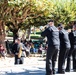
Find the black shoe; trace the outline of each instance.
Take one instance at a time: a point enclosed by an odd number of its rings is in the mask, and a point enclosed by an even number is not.
[[[54,69],[52,72],[54,75],[56,73]]]
[[[53,74],[55,74],[55,71],[53,71]]]
[[[55,75],[53,74],[44,74],[47,75]]]
[[[68,69],[64,70],[67,72],[70,72],[70,70]]]
[[[65,74],[65,71],[58,71],[57,74]]]
[[[76,72],[76,69],[73,69],[73,72]]]
[[[46,73],[46,75],[53,75],[53,72],[49,73]]]

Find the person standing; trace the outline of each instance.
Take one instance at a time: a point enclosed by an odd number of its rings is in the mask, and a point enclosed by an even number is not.
[[[13,43],[12,51],[15,55],[15,65],[18,64],[23,64],[24,62],[25,52],[26,48],[22,42],[21,44],[21,39],[19,37],[17,40],[16,38],[14,45]]]
[[[64,28],[62,24],[58,24],[59,33],[60,43],[60,48],[58,62],[58,72],[56,73],[60,73],[64,74],[65,72],[65,67],[64,69],[65,65],[65,60],[68,54],[68,52],[70,48],[70,42],[69,38],[68,33]]]
[[[42,37],[47,37],[48,45],[47,53],[46,58],[46,75],[50,75],[55,74],[55,63],[57,56],[57,55],[59,48],[60,44],[59,37],[59,31],[54,25],[54,21],[52,20],[50,20],[48,24],[48,26],[41,34]]]
[[[11,53],[10,48],[10,43],[8,39],[5,43],[6,43],[6,45],[7,53],[10,54]]]
[[[3,44],[4,43],[0,43],[0,56],[2,59],[2,56],[5,60],[6,54],[6,49]]]
[[[18,64],[23,64],[24,62],[25,52],[27,48],[25,47],[23,43],[22,43],[20,38],[18,38],[17,41],[18,45],[17,50],[18,48]]]
[[[12,46],[12,52],[15,56],[15,64],[14,62],[15,65],[18,64],[18,48],[17,50],[18,46],[17,39],[15,39],[15,41]]]
[[[71,55],[73,59],[73,71],[75,71],[76,73],[76,24],[74,24],[73,29],[69,34],[70,44],[71,42],[71,48],[68,54],[67,63],[66,68],[66,72],[70,72],[71,66]]]

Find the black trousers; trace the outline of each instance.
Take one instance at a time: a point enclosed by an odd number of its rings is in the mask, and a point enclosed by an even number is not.
[[[46,62],[46,75],[52,75],[55,71],[55,65],[57,56],[58,50],[52,47],[49,47],[47,51]]]
[[[72,59],[73,63],[73,69],[76,69],[76,49],[70,49],[67,60],[66,70],[70,71],[71,67],[71,55],[73,59],[73,61]]]
[[[18,55],[15,55],[15,65],[18,64],[23,64],[24,62],[24,57],[22,57],[18,58]]]
[[[59,56],[58,61],[58,73],[64,73],[65,71],[65,59],[66,59],[68,55],[69,49],[64,48],[60,48]]]

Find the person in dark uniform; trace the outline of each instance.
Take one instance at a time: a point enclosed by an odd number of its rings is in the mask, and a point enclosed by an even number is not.
[[[71,55],[73,58],[73,71],[76,71],[76,23],[73,27],[73,30],[69,33],[69,37],[71,45],[70,51],[69,51],[68,55],[66,68],[66,72],[70,72],[71,68]]]
[[[60,43],[60,48],[58,62],[58,72],[56,73],[60,73],[64,74],[65,72],[65,67],[64,69],[65,65],[65,60],[68,54],[68,52],[70,48],[70,41],[68,35],[68,33],[64,28],[62,24],[58,24],[59,33]]]
[[[48,45],[47,53],[46,60],[46,75],[50,75],[55,74],[55,64],[57,56],[57,55],[59,48],[60,44],[59,39],[59,31],[54,25],[54,21],[52,20],[50,20],[48,24],[48,26],[41,34],[41,36],[46,37],[47,37]]]

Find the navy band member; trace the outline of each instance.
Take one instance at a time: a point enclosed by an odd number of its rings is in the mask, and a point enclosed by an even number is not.
[[[48,28],[45,29],[41,34],[41,36],[46,37],[47,37],[48,45],[47,53],[46,60],[46,75],[50,75],[55,74],[55,63],[57,56],[57,55],[59,48],[60,44],[59,39],[59,31],[54,25],[54,21],[52,20],[50,20],[48,24],[49,25]]]
[[[70,48],[70,42],[69,38],[68,33],[64,28],[62,24],[59,24],[58,26],[59,32],[60,44],[60,48],[58,62],[58,73],[63,73],[64,75],[65,71],[65,67],[64,69],[65,64],[65,60],[67,56],[67,54]]]
[[[69,34],[70,44],[71,42],[71,48],[68,55],[67,62],[66,70],[68,73],[71,69],[71,55],[73,58],[73,71],[76,71],[76,24],[74,24],[73,29]]]

